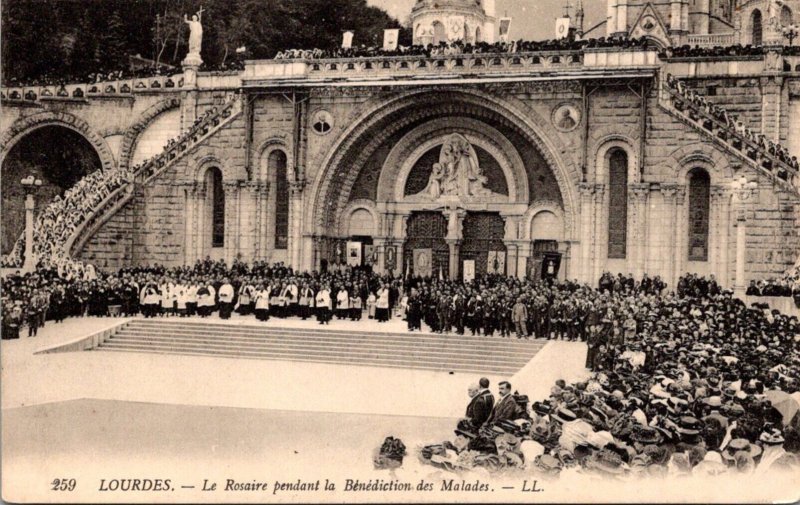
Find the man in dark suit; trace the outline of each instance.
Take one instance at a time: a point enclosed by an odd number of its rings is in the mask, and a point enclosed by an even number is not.
[[[471,385],[468,390],[471,400],[466,409],[466,417],[474,428],[477,429],[484,424],[490,415],[494,404],[494,397],[488,389],[489,381],[483,377],[481,380],[481,388],[477,385]],[[482,386],[485,383],[485,387]]]
[[[491,414],[485,423],[491,425],[504,420],[508,420],[512,421],[518,418],[520,413],[520,409],[511,393],[511,385],[508,381],[503,381],[498,384],[500,398],[494,407]]]

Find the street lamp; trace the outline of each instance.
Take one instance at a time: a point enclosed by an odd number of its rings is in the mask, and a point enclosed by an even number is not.
[[[36,261],[34,257],[33,248],[34,232],[33,234],[34,220],[34,207],[35,209],[34,195],[42,185],[42,180],[31,175],[20,180],[25,196],[25,246],[23,271],[27,272],[31,272],[35,269]]]
[[[749,181],[743,174],[742,176],[733,180],[730,185],[736,205],[737,219],[736,262],[736,275],[734,289],[737,296],[743,297],[746,289],[745,282],[746,242],[746,203],[752,196],[758,186],[757,182]]]

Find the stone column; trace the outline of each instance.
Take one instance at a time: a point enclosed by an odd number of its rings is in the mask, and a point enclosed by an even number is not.
[[[293,268],[298,268],[300,263],[300,251],[302,231],[302,202],[303,190],[306,184],[306,180],[299,180],[290,183],[289,222],[289,228],[287,250],[288,261]]]
[[[395,214],[388,214],[386,223],[387,229],[390,230],[391,236],[387,241],[387,245],[393,245],[397,247],[396,256],[396,265],[393,271],[394,275],[405,273],[406,263],[407,259],[404,254],[404,246],[407,235],[407,226],[410,215],[406,214],[401,215]]]
[[[194,182],[183,184],[184,200],[184,248],[184,257],[183,261],[184,265],[188,265],[194,262],[194,236],[193,238],[194,228],[193,217],[195,210],[194,196],[196,183]]]
[[[632,200],[628,207],[633,219],[629,219],[630,224],[629,229],[631,233],[627,240],[628,244],[632,246],[628,252],[628,259],[627,263],[637,279],[643,277],[646,256],[647,234],[647,204],[650,187],[649,183],[637,183],[635,184],[630,184],[628,188]]]
[[[722,205],[726,191],[724,187],[715,185],[710,187],[709,214],[709,233],[708,256],[709,266],[719,283],[722,276],[721,249],[721,238],[723,234],[723,230],[721,225],[722,219]]]
[[[461,241],[463,237],[462,232],[463,222],[466,212],[462,209],[449,209],[444,213],[448,219],[448,227],[446,241],[449,248],[449,279],[457,279],[459,270],[459,254]]]
[[[607,231],[608,209],[606,198],[605,185],[601,184],[595,184],[593,203],[594,211],[594,241],[592,263],[592,274],[588,281],[590,284],[594,284],[600,277],[605,266],[607,255]]]
[[[719,255],[720,266],[718,283],[725,288],[729,287],[731,278],[730,269],[730,261],[729,254],[730,250],[731,208],[731,193],[724,187],[721,196],[719,199],[719,213],[720,219],[719,226],[720,230]]]
[[[225,225],[224,236],[224,259],[230,267],[238,251],[236,245],[238,230],[238,197],[240,190],[238,181],[230,181],[223,183],[225,198],[225,214],[224,221]]]
[[[595,230],[592,224],[595,213],[593,210],[593,203],[595,188],[594,184],[583,183],[579,186],[581,197],[581,208],[580,243],[580,263],[578,279],[584,282],[591,282],[591,269]]]
[[[677,187],[673,185],[661,185],[661,191],[663,196],[664,202],[662,209],[662,214],[665,218],[664,239],[657,253],[661,259],[662,279],[673,287],[672,281],[675,273],[674,251],[674,247],[676,236],[676,214],[675,210],[676,206]]]
[[[201,182],[196,182],[193,188],[193,195],[194,197],[193,206],[195,210],[193,217],[193,228],[195,259],[204,259],[206,246],[210,247],[210,235],[206,234],[207,208],[208,202],[206,202],[207,192],[205,183]]]
[[[746,235],[748,202],[753,195],[757,186],[756,182],[748,182],[742,177],[742,179],[735,181],[733,190],[736,216],[737,235],[736,236],[736,273],[734,289],[735,295],[740,297],[744,297],[747,285],[746,276]]]
[[[506,248],[506,274],[510,276],[518,276],[518,269],[519,229],[519,222],[522,216],[516,216],[503,215],[505,225],[503,242]]]
[[[24,185],[25,197],[25,244],[24,255],[23,272],[27,273],[35,271],[37,261],[34,254],[34,212],[35,206],[34,195],[35,185],[28,186]]]
[[[675,196],[674,217],[675,226],[674,229],[674,245],[672,253],[673,262],[674,266],[673,271],[673,277],[668,281],[672,290],[676,290],[678,278],[682,275],[686,259],[688,255],[685,243],[687,236],[688,218],[684,218],[686,190],[685,185],[675,185],[676,192]]]

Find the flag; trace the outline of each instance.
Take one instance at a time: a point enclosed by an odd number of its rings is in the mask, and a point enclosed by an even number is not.
[[[499,33],[499,40],[502,42],[508,42],[509,38],[511,18],[506,17],[500,18]]]
[[[555,39],[560,39],[568,37],[570,28],[570,18],[568,15],[563,17],[557,18],[556,22],[555,33]]]
[[[351,48],[352,46],[352,42],[354,33],[351,31],[346,31],[343,33],[342,48]]]
[[[384,32],[383,49],[389,51],[397,49],[398,43],[399,33],[399,29],[385,29]]]

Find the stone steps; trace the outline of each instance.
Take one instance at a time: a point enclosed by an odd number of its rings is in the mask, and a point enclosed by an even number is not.
[[[546,344],[546,340],[520,340],[515,337],[509,338],[420,333],[379,333],[311,328],[280,328],[252,325],[136,319],[123,326],[111,337],[96,348],[100,351],[137,352],[216,357],[294,361],[491,374],[498,375],[512,375],[518,371]]]

